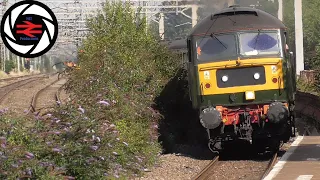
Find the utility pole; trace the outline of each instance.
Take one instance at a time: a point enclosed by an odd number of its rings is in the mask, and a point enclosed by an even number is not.
[[[303,32],[302,13],[302,0],[295,0],[294,4],[295,10],[295,36],[296,54],[296,74],[300,76],[300,72],[304,70],[304,56],[303,37]]]
[[[197,24],[198,14],[197,16],[198,5],[192,5],[192,27],[193,27]]]
[[[162,41],[163,39],[164,41],[164,13],[161,12],[160,14],[159,25],[159,35]]]
[[[283,21],[283,0],[278,0],[279,7],[278,10],[278,19],[282,21]]]

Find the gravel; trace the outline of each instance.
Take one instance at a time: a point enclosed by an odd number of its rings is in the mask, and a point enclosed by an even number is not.
[[[140,179],[165,180],[186,180],[191,179],[203,169],[215,156],[210,152],[206,146],[202,146],[198,145],[197,146],[183,145],[176,145],[175,151],[181,153],[176,153],[164,154],[160,156],[160,160],[158,164],[157,164],[152,168],[145,172],[144,176],[140,178],[136,178],[136,180]]]
[[[214,157],[214,155],[204,147],[193,147],[184,145],[180,145],[177,151],[184,152],[181,154],[165,154],[160,156],[160,163],[156,165],[147,172],[140,178],[135,179],[166,180],[183,180],[192,179],[196,175],[205,167],[209,164]],[[267,157],[256,159],[251,158],[247,157],[239,158],[241,160],[235,160],[231,158],[231,160],[223,160],[223,159],[216,164],[216,169],[211,175],[210,180],[237,180],[241,179],[246,180],[259,180],[265,171],[268,165],[270,159]],[[290,146],[294,139],[292,140],[282,146],[278,155],[278,161],[282,157],[286,150],[288,150]],[[249,159],[251,160],[244,160]]]
[[[29,110],[31,100],[34,94],[41,89],[52,82],[58,77],[54,76],[53,77],[41,79],[38,80],[25,85],[10,92],[4,100],[2,104],[1,103],[0,108],[9,108],[9,111],[17,115],[25,115],[25,110]],[[48,97],[44,99],[50,99],[50,97]]]
[[[60,86],[61,86],[67,81],[64,79],[60,79],[60,80],[52,85],[44,91],[39,94],[37,102],[36,109],[50,107],[54,106],[56,103],[55,95]],[[56,76],[53,81],[55,80]]]
[[[212,180],[234,180],[238,179],[253,180],[260,180],[260,178],[263,174],[265,170],[268,165],[269,161],[264,161],[260,162],[256,161],[221,161],[223,162],[218,162],[217,167],[216,165],[217,168],[209,179]]]
[[[199,160],[189,157],[173,154],[165,154],[167,155],[162,155],[160,158],[160,164],[159,164],[152,168],[150,172],[146,172],[144,176],[140,178],[136,178],[139,179],[143,179],[164,180],[185,180],[190,179],[202,170],[210,161],[211,160]]]

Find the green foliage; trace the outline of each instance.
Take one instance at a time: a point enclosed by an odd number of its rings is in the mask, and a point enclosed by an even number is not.
[[[309,93],[318,94],[319,90],[319,86],[318,88],[317,83],[313,83],[307,82],[300,78],[297,78],[297,90],[301,91],[302,92],[307,92]]]
[[[318,10],[320,6],[320,1],[314,0],[309,0],[307,1],[303,1],[303,8],[302,6],[303,14],[303,30],[304,44],[305,66],[306,69],[314,69],[318,67],[320,63],[319,55],[320,53],[319,49],[320,37],[319,26],[318,20],[320,16],[320,12]],[[294,32],[295,28],[294,13],[294,0],[285,0],[284,3],[284,21],[289,30],[290,40],[289,47],[295,50],[295,36]]]
[[[5,72],[8,73],[14,69],[16,67],[14,61],[12,60],[8,60],[10,61],[6,61],[5,64]]]
[[[174,74],[180,62],[166,48],[161,46],[148,31],[146,34],[145,20],[134,16],[130,6],[121,2],[106,3],[102,13],[88,20],[88,25],[91,33],[84,42],[81,48],[85,51],[79,55],[79,63],[81,69],[72,72],[66,88],[71,95],[68,103],[58,108],[44,119],[38,117],[34,120],[5,118],[0,116],[0,123],[2,132],[1,136],[7,140],[6,148],[0,148],[0,152],[4,152],[6,158],[0,159],[0,173],[4,178],[13,179],[23,176],[24,171],[32,172],[30,176],[36,179],[62,179],[62,176],[71,176],[77,179],[109,179],[115,177],[126,177],[140,174],[142,170],[156,161],[161,149],[157,141],[157,130],[155,126],[160,118],[159,114],[152,108],[154,99],[158,96],[163,87]],[[26,152],[32,153],[33,157],[26,157]]]
[[[52,71],[52,67],[50,63],[50,60],[48,56],[44,55],[45,56],[42,56],[43,65],[44,67],[44,71],[47,72],[47,73]]]

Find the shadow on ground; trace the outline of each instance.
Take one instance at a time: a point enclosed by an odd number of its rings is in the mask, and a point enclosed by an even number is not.
[[[207,146],[207,135],[205,129],[201,125],[198,118],[198,113],[192,109],[192,105],[189,99],[188,89],[187,74],[186,70],[181,69],[172,80],[166,84],[159,97],[157,97],[155,101],[156,105],[155,109],[156,109],[164,116],[159,125],[159,133],[160,135],[159,140],[163,147],[163,153],[178,153],[198,159],[211,159],[213,155],[209,150]]]

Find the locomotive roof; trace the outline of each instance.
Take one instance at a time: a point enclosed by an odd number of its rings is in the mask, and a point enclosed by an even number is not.
[[[248,7],[239,7],[231,6],[220,11],[205,18],[201,21],[191,30],[190,35],[202,35],[206,34],[226,32],[243,30],[256,29],[285,29],[286,27],[281,21],[272,15],[261,10]]]

